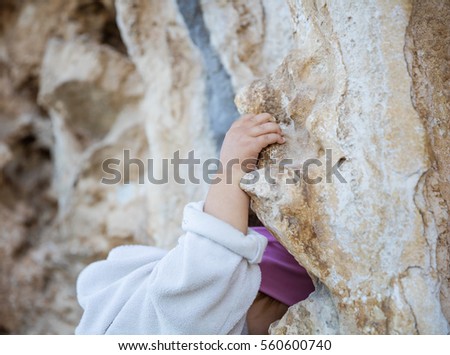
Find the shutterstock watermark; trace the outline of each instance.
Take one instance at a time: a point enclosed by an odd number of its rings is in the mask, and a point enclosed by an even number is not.
[[[139,184],[144,184],[146,178],[149,183],[159,185],[168,184],[171,180],[179,184],[199,184],[203,181],[208,184],[217,184],[223,181],[231,185],[234,175],[243,172],[252,172],[241,180],[241,184],[253,184],[263,177],[270,184],[274,184],[278,181],[276,176],[289,168],[294,174],[287,174],[284,183],[289,184],[297,184],[303,182],[307,184],[332,183],[334,178],[341,183],[348,183],[339,170],[343,159],[333,162],[332,149],[325,149],[325,162],[317,158],[307,159],[300,164],[292,159],[271,159],[265,162],[264,169],[255,170],[250,168],[255,166],[255,160],[245,160],[241,162],[237,159],[230,160],[224,166],[218,158],[210,158],[203,161],[196,156],[193,150],[189,151],[186,157],[182,158],[179,151],[174,152],[173,157],[159,159],[149,158],[145,160],[130,157],[130,150],[124,150],[122,159],[114,158],[105,159],[102,163],[102,172],[108,176],[102,176],[101,183],[111,185],[120,183],[128,184],[133,180],[133,184],[137,180]],[[131,179],[131,175],[137,176],[138,179]]]

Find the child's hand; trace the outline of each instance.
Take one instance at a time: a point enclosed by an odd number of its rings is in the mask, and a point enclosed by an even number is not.
[[[238,181],[245,173],[255,169],[258,156],[261,150],[267,146],[274,143],[284,143],[285,139],[278,123],[276,123],[271,115],[267,113],[257,114],[259,115],[250,114],[244,115],[232,124],[225,137],[220,154],[220,159],[225,172],[233,162],[232,170],[227,171],[233,173],[233,181]]]
[[[228,223],[246,235],[248,230],[249,196],[240,188],[239,183],[244,173],[250,171],[255,168],[256,162],[259,154],[262,149],[272,143],[284,143],[285,139],[279,125],[275,122],[270,114],[265,113],[256,115],[250,114],[244,115],[235,122],[233,124],[227,133],[222,146],[220,158],[224,170],[216,175],[220,178],[218,183],[211,185],[206,198],[203,211]],[[230,183],[228,174],[232,174]]]

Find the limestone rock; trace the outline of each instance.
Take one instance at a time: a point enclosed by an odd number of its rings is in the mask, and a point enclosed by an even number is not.
[[[53,241],[54,248],[60,251],[50,259],[50,265],[65,265],[62,269],[53,272],[48,288],[53,290],[64,289],[65,295],[56,300],[49,296],[56,308],[41,321],[41,329],[49,329],[62,307],[72,311],[64,318],[72,329],[80,317],[80,310],[77,306],[73,290],[78,274],[83,266],[104,256],[114,246],[131,243],[153,244],[146,230],[146,211],[145,207],[146,187],[143,183],[139,184],[141,172],[130,171],[130,178],[125,177],[123,164],[125,151],[135,159],[144,160],[148,153],[148,146],[145,135],[140,102],[144,94],[143,83],[132,62],[123,54],[104,45],[80,38],[69,41],[52,39],[48,43],[41,70],[41,83],[38,102],[49,111],[55,140],[53,150],[54,167],[53,184],[58,200],[58,214],[54,221],[53,229],[58,236]],[[122,163],[115,171],[122,172],[122,178],[112,184],[102,183],[105,173],[104,162],[114,159]],[[71,265],[66,261],[71,259]]]
[[[85,166],[94,165],[97,175],[101,166],[96,146],[113,145],[117,149],[133,145],[119,140],[123,137],[133,143],[146,145],[145,137],[129,133],[130,129],[140,132],[135,120],[129,120],[126,111],[137,120],[140,116],[133,113],[144,90],[133,65],[123,54],[124,50],[114,19],[113,1],[63,1],[53,0],[44,2],[24,1],[20,2],[6,1],[0,4],[1,27],[0,32],[0,161],[0,216],[2,228],[0,235],[0,267],[2,274],[0,281],[0,333],[71,333],[80,316],[74,290],[76,277],[82,267],[124,240],[143,241],[140,236],[148,238],[141,224],[122,223],[117,229],[117,223],[125,219],[116,212],[121,210],[130,222],[130,213],[137,223],[146,209],[140,209],[139,196],[133,202],[130,196],[121,206],[111,199],[115,191],[106,194],[111,213],[87,215],[89,210],[80,202],[74,185],[80,175],[86,176],[86,182],[97,178],[85,172]],[[108,227],[95,234],[96,228],[112,217]],[[94,190],[104,190],[95,179]],[[84,243],[81,236],[85,236],[92,243]],[[40,93],[40,107],[37,101],[38,89]],[[111,234],[111,241],[103,230]],[[114,133],[113,126],[122,134]],[[116,45],[115,50],[106,46]]]
[[[411,85],[421,88],[422,83],[436,94],[423,103],[428,111],[440,104],[448,107],[440,89],[443,65],[439,68],[433,64],[448,60],[443,53],[448,51],[447,31],[443,31],[435,43],[437,49],[418,82],[414,84],[407,70],[404,56],[405,34],[409,23],[409,32],[414,37],[417,26],[426,26],[417,16],[429,16],[443,20],[436,20],[437,26],[444,26],[446,16],[439,7],[414,5],[413,12],[409,2],[385,3],[368,2],[352,3],[324,1],[319,4],[311,1],[290,1],[295,23],[295,47],[276,71],[266,79],[253,83],[236,98],[241,112],[272,112],[285,129],[287,145],[270,147],[262,154],[259,175],[263,176],[265,168],[273,171],[274,183],[262,178],[252,183],[242,183],[242,187],[252,196],[252,204],[259,217],[316,280],[316,291],[305,301],[292,307],[279,323],[271,328],[273,333],[338,334],[443,334],[449,333],[448,314],[448,225],[447,207],[439,192],[441,188],[431,180],[424,181],[434,163],[420,111],[416,111],[410,96]],[[441,137],[433,137],[439,158],[441,146],[448,150],[448,136],[441,130]],[[409,50],[415,60],[428,61],[415,42]],[[283,159],[292,159],[285,167],[273,167],[272,160],[279,162]],[[442,114],[442,126],[448,127],[448,115]],[[435,81],[428,86],[428,78]]]
[[[155,175],[161,177],[162,159],[172,158],[175,151],[179,151],[181,157],[186,157],[189,151],[195,150],[195,157],[203,162],[215,155],[215,149],[210,131],[205,108],[205,81],[200,53],[190,39],[188,30],[180,15],[175,1],[120,0],[116,2],[119,26],[130,55],[146,85],[146,94],[143,104],[147,113],[145,123],[151,158],[155,167]],[[148,191],[148,228],[157,245],[163,247],[172,247],[182,231],[180,222],[184,205],[193,200],[199,200],[204,198],[207,186],[201,176],[201,166],[197,164],[195,174],[200,183],[190,182],[187,178],[187,172],[180,171],[180,177],[186,181],[184,184],[177,183],[171,170],[168,184],[154,185]]]
[[[450,202],[450,146],[449,142],[450,128],[450,58],[448,54],[450,46],[450,29],[447,25],[450,20],[450,3],[443,1],[415,1],[406,34],[406,42],[405,55],[413,84],[412,97],[414,106],[422,119],[427,132],[429,143],[428,148],[432,163],[431,167],[423,177],[422,182],[419,186],[422,190],[423,198],[419,198],[417,203],[424,220],[427,235],[438,233],[437,250],[437,256],[438,271],[441,282],[441,302],[446,319],[450,320],[450,228],[449,224]]]
[[[35,86],[47,41],[50,37],[60,37],[66,39],[71,39],[80,35],[93,40],[106,41],[110,38],[104,35],[104,31],[114,19],[114,13],[111,0],[94,1],[90,0],[55,0],[39,2],[29,0],[17,1],[5,0],[0,5],[2,38],[1,45],[2,49],[1,56],[3,61],[8,62],[13,82],[18,86]]]
[[[116,245],[136,243],[172,248],[180,234],[182,209],[187,202],[204,198],[208,186],[202,178],[201,163],[215,156],[225,133],[237,114],[232,98],[241,87],[251,84],[236,100],[242,112],[271,112],[283,126],[289,142],[263,151],[259,173],[270,166],[270,159],[289,159],[282,168],[270,167],[275,184],[263,181],[243,183],[260,218],[314,278],[317,290],[305,301],[293,306],[271,330],[273,334],[398,333],[447,333],[450,315],[449,252],[449,95],[448,86],[449,2],[436,0],[384,2],[369,0],[359,2],[296,0],[285,1],[135,0],[4,0],[0,2],[0,266],[0,334],[71,334],[82,313],[76,301],[75,284],[79,271],[90,262],[103,258]],[[171,159],[177,150],[184,159],[192,149],[200,162],[193,173],[199,182],[188,181],[189,171],[181,167],[179,174],[186,184],[176,183],[173,167],[169,165],[169,183],[162,185],[150,182],[148,177],[161,178],[163,158]],[[314,184],[312,180],[322,177],[323,182]],[[112,175],[104,167],[115,167]]]
[[[292,23],[287,2],[283,1],[261,0],[246,1],[242,0],[225,1],[201,0],[202,9],[204,14],[205,22],[210,32],[211,41],[230,75],[235,90],[238,90],[255,79],[260,78],[272,72],[281,62],[292,46]]]
[[[41,73],[41,84],[39,94],[39,103],[49,111],[53,122],[55,142],[54,152],[55,168],[54,184],[57,191],[60,210],[64,211],[66,207],[68,196],[80,170],[80,164],[83,159],[83,153],[89,155],[93,144],[98,144],[112,128],[121,112],[133,105],[137,104],[142,97],[144,92],[141,78],[136,72],[133,64],[121,54],[105,46],[80,40],[75,40],[68,42],[53,39],[48,42]],[[133,112],[127,112],[130,116]]]

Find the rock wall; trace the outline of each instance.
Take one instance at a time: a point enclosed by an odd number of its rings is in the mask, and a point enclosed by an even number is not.
[[[3,0],[0,9],[0,334],[71,334],[81,315],[75,296],[75,280],[81,268],[104,255],[114,246],[127,243],[141,243],[171,248],[180,233],[181,210],[188,201],[202,199],[207,189],[205,182],[178,184],[171,173],[167,185],[149,183],[149,175],[162,176],[162,158],[171,158],[177,150],[183,158],[192,150],[201,161],[216,156],[224,135],[238,113],[233,101],[235,95],[240,112],[271,112],[284,127],[289,140],[283,148],[273,147],[264,152],[259,168],[264,169],[272,158],[291,158],[294,162],[276,174],[276,186],[261,181],[245,186],[257,214],[316,280],[316,292],[307,300],[291,308],[272,333],[447,333],[450,316],[449,255],[449,135],[449,3],[444,0],[408,2],[368,1],[350,4],[329,1],[219,0],[52,0],[40,2]],[[286,176],[296,177],[298,167],[311,158],[323,160],[323,166],[311,165],[312,178],[337,163],[345,184],[334,176],[320,184],[282,184]],[[120,183],[101,183],[107,159],[119,159]],[[141,159],[146,164],[135,163],[125,175],[125,157]]]
[[[448,222],[449,92],[449,3],[442,1],[395,1],[338,2],[290,1],[291,11],[294,17],[295,47],[272,75],[250,85],[237,99],[241,112],[273,112],[288,134],[288,144],[269,148],[263,153],[259,173],[262,177],[265,169],[272,169],[277,183],[270,185],[266,178],[241,186],[252,195],[253,206],[260,218],[315,279],[316,291],[306,300],[292,307],[279,323],[271,327],[274,334],[447,334],[449,330],[449,226]],[[293,159],[288,166],[277,169],[270,165],[271,160]]]

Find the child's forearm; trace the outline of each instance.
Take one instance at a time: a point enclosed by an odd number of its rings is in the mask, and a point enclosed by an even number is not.
[[[236,173],[236,176],[233,176],[233,183],[228,183],[224,172],[215,176],[221,180],[218,184],[211,185],[206,198],[204,207],[204,211],[228,223],[245,234],[247,234],[248,222],[249,197],[239,186],[240,174]]]
[[[273,121],[273,117],[267,113],[263,113],[258,115],[248,114],[243,116],[233,123],[226,135],[222,147],[220,157],[223,169],[216,177],[220,179],[219,183],[211,185],[205,201],[204,211],[228,223],[245,234],[247,234],[248,224],[249,202],[249,198],[245,192],[240,188],[239,184],[244,172],[248,172],[255,168],[255,164],[261,150],[268,145],[276,143],[283,144],[285,141],[281,129],[277,123]],[[237,162],[237,164],[229,164],[233,162]]]

